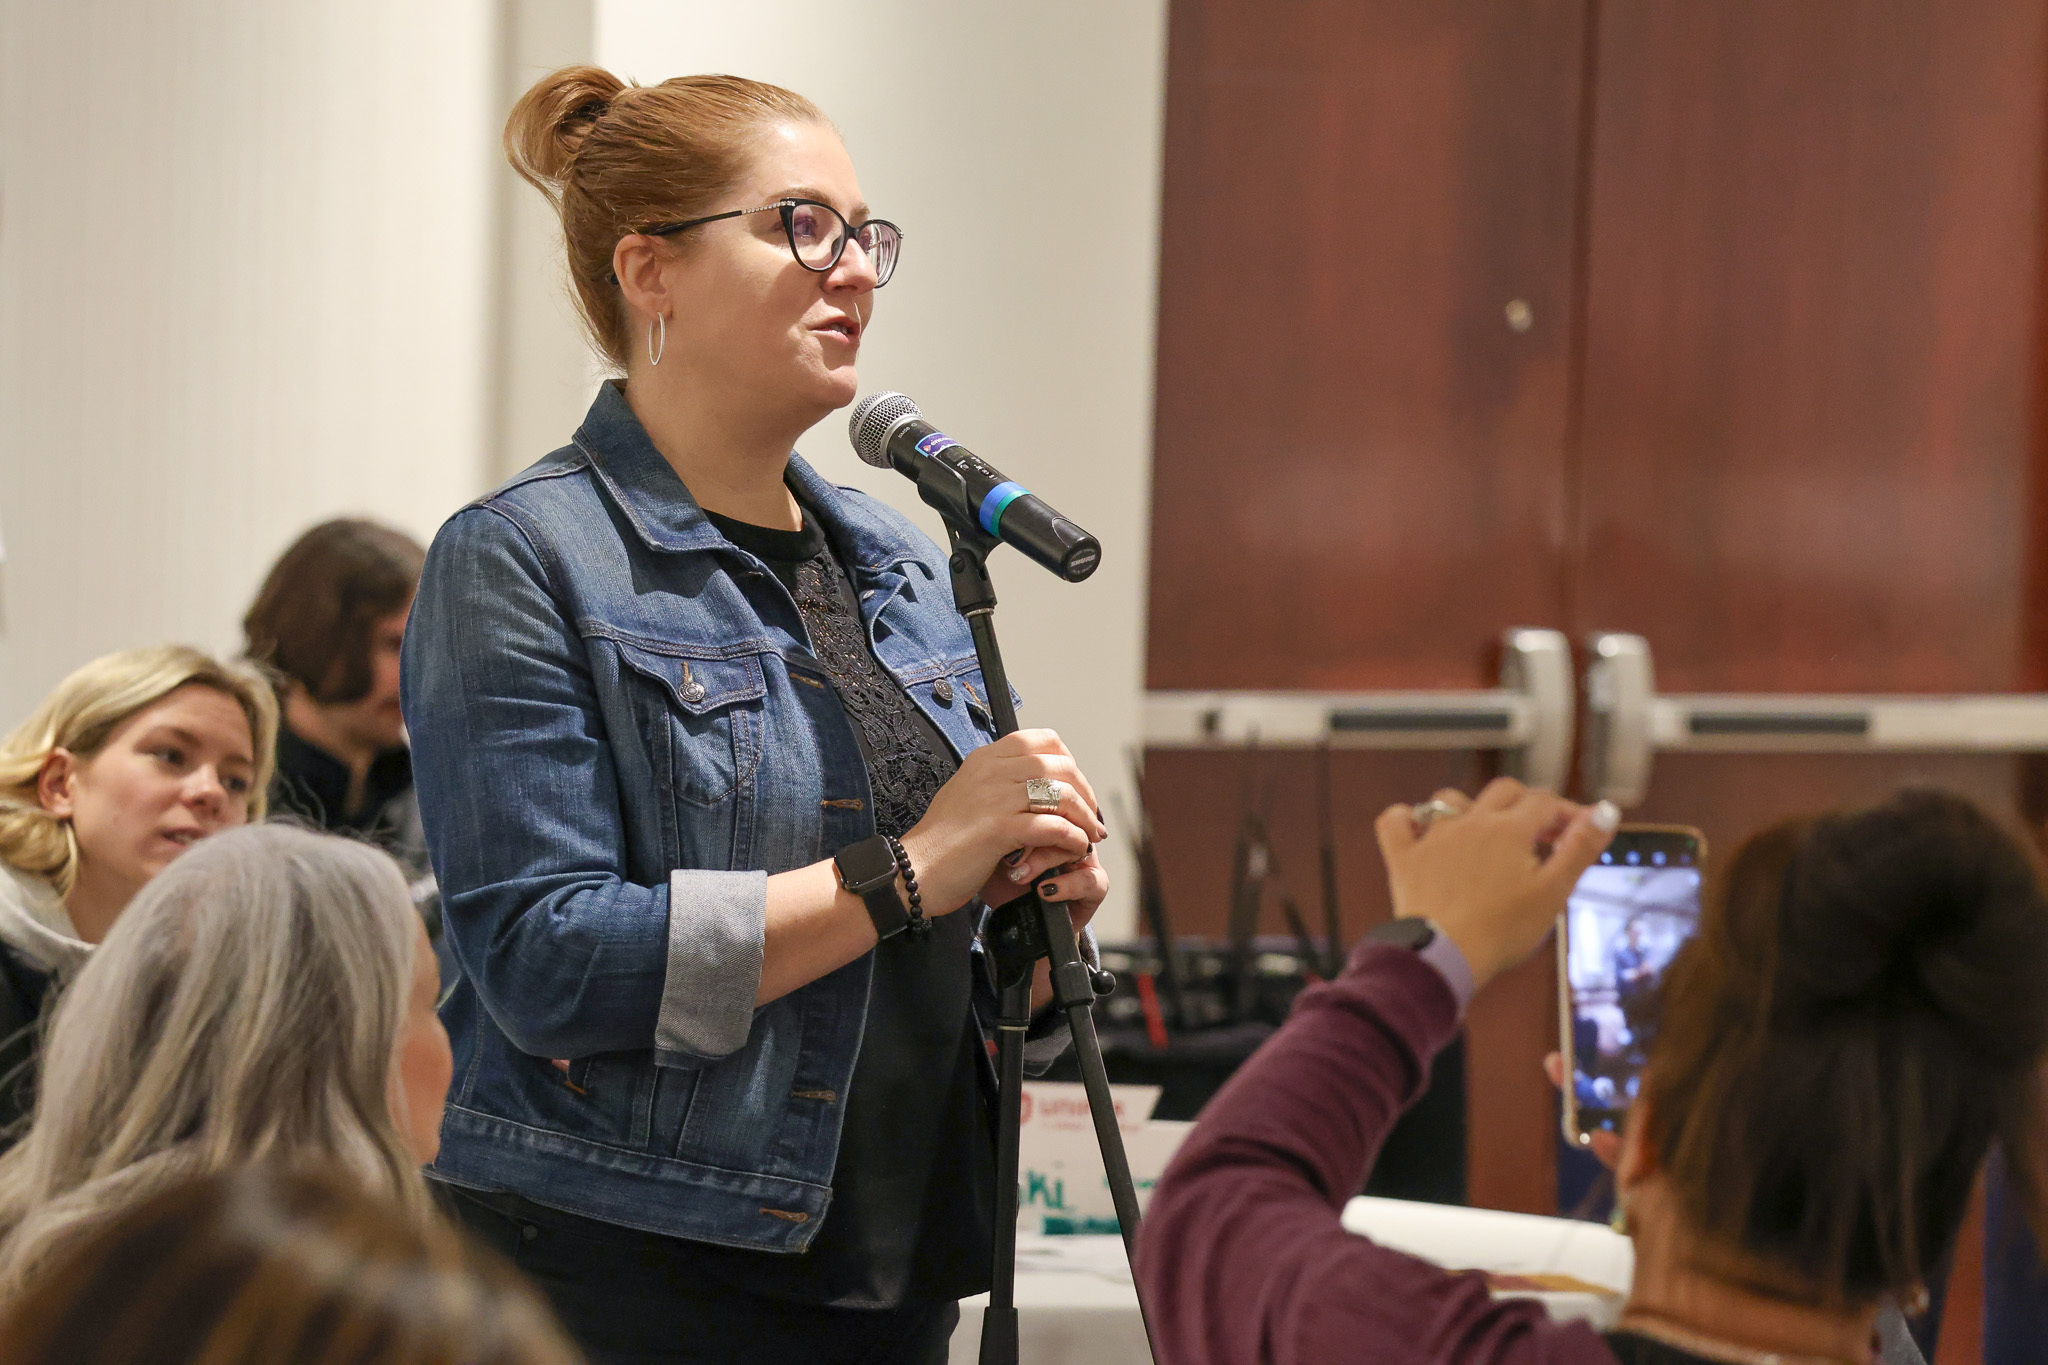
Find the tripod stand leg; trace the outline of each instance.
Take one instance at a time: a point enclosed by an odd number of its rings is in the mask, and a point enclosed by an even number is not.
[[[1127,1257],[1135,1269],[1136,1242],[1140,1219],[1133,1178],[1117,1120],[1107,1072],[1091,1010],[1094,998],[1093,974],[1080,957],[1078,940],[1065,904],[1051,903],[1041,905],[1055,998],[1066,1014],[1111,1195]],[[1158,1357],[1141,1294],[1137,1301],[1154,1361]]]
[[[1139,1215],[1132,1176],[1116,1118],[1110,1086],[1092,1016],[1087,1007],[1078,1005],[1068,1011],[1075,1052],[1088,1098],[1090,1110],[1127,1257],[1134,1257]]]
[[[1015,1237],[1019,1208],[1021,1104],[1025,1039],[1031,1012],[1031,977],[1028,971],[1021,982],[1005,987],[1001,993],[997,1025],[999,1096],[997,1159],[991,1292],[983,1318],[979,1358],[980,1365],[1017,1365],[1019,1358],[1018,1317],[1014,1299]]]

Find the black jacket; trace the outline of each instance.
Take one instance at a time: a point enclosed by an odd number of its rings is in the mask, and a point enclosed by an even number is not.
[[[0,861],[0,1151],[12,1146],[26,1129],[37,1088],[44,1017],[53,1006],[61,984],[83,966],[93,949],[75,936],[62,903],[47,880]]]
[[[32,1111],[39,1066],[43,1010],[52,1002],[51,975],[10,944],[0,941],[0,1152],[12,1147],[25,1131]]]

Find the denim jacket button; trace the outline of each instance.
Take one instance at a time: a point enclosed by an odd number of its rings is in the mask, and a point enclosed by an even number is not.
[[[702,701],[707,693],[705,687],[699,682],[692,680],[682,685],[680,689],[680,694],[685,703],[694,704]]]
[[[950,705],[954,698],[954,686],[949,678],[942,677],[935,682],[934,695],[939,704]]]

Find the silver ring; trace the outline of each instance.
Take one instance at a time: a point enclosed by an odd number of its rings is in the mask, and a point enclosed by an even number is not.
[[[1411,808],[1411,817],[1419,828],[1424,830],[1437,821],[1456,817],[1462,813],[1458,807],[1441,799],[1432,799]]]
[[[1033,778],[1025,780],[1028,809],[1035,814],[1060,814],[1065,786],[1059,780]]]

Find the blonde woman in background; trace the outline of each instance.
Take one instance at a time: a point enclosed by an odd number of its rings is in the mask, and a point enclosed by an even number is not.
[[[75,670],[0,747],[0,1149],[13,1140],[33,1101],[40,1019],[56,985],[75,973],[140,888],[200,838],[263,818],[276,741],[277,707],[272,690],[255,670],[176,645],[112,653]]]
[[[226,832],[179,859],[142,891],[64,993],[52,1018],[35,1121],[20,1144],[0,1159],[0,1299],[18,1293],[39,1268],[134,1205],[180,1181],[266,1159],[328,1170],[395,1200],[420,1219],[434,1216],[418,1167],[434,1157],[451,1066],[448,1040],[434,1012],[438,981],[435,961],[395,861],[368,845],[277,824]]]

